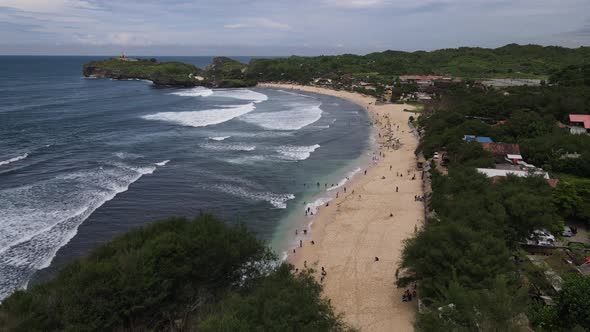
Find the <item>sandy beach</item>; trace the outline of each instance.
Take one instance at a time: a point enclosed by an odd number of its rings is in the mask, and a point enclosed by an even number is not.
[[[330,299],[338,313],[344,313],[346,322],[363,331],[412,331],[417,302],[401,302],[404,289],[398,289],[394,284],[404,239],[412,235],[416,227],[420,227],[424,219],[423,204],[415,199],[415,195],[422,196],[421,172],[417,171],[414,151],[418,142],[407,123],[412,113],[402,111],[413,107],[408,105],[391,104],[375,105],[375,98],[355,93],[308,86],[280,84],[258,84],[262,87],[298,90],[335,96],[354,102],[367,110],[377,130],[373,131],[379,144],[372,165],[355,177],[343,187],[339,189],[338,197],[322,208],[313,216],[313,224],[306,236],[299,229],[299,234],[292,236],[302,240],[303,248],[295,248],[295,253],[291,252],[288,260],[298,268],[313,267],[320,281],[322,266],[327,273],[322,281],[326,298]],[[398,138],[400,143],[395,148],[391,146]]]

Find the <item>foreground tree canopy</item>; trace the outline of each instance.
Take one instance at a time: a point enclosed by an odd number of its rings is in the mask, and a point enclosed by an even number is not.
[[[211,216],[206,215],[192,221],[182,218],[173,218],[144,227],[117,238],[93,251],[88,257],[74,261],[59,272],[53,280],[37,285],[26,291],[18,291],[4,301],[0,307],[0,326],[9,331],[106,331],[119,330],[252,331],[252,327],[260,327],[265,331],[342,331],[347,329],[326,301],[320,298],[321,288],[307,272],[292,275],[290,265],[278,264],[268,248],[242,226],[230,227]]]

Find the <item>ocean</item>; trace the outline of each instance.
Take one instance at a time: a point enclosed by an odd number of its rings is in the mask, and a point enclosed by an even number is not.
[[[122,81],[83,78],[81,71],[83,63],[102,57],[24,57],[0,56],[0,300],[32,281],[47,279],[60,267],[114,237],[136,227],[172,216],[193,217],[204,212],[213,213],[229,223],[243,223],[271,246],[280,257],[292,243],[292,230],[306,226],[303,214],[306,204],[319,205],[334,192],[329,187],[341,185],[369,159],[371,144],[369,118],[362,108],[350,102],[329,96],[264,88],[214,90],[203,88],[182,89],[154,88],[149,81]],[[212,61],[212,57],[161,57],[160,60],[177,60],[203,67]],[[234,57],[237,61],[248,62],[248,57]]]

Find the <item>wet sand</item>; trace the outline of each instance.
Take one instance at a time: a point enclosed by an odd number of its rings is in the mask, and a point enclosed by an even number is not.
[[[298,235],[293,234],[294,238],[303,240],[303,247],[290,252],[288,260],[298,268],[313,267],[317,278],[321,281],[321,268],[325,267],[326,275],[323,281],[325,296],[330,299],[337,312],[344,313],[345,321],[363,331],[413,331],[413,323],[417,306],[416,301],[402,303],[401,298],[404,290],[395,287],[395,273],[399,263],[404,239],[412,235],[416,227],[420,228],[424,218],[423,202],[417,201],[413,197],[423,195],[420,171],[416,170],[416,159],[414,153],[418,140],[410,130],[407,119],[413,114],[402,110],[414,108],[408,105],[389,104],[375,105],[375,98],[355,93],[308,86],[280,84],[259,84],[259,86],[286,89],[292,89],[335,96],[354,102],[367,110],[374,124],[374,133],[379,146],[375,154],[375,160],[364,175],[364,169],[345,185],[347,193],[340,187],[338,197],[322,208],[312,217],[313,224],[305,236],[300,229]],[[306,218],[302,209],[302,217]],[[395,143],[399,138],[399,145]]]

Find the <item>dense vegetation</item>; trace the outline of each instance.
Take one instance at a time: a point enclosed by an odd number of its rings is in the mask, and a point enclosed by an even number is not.
[[[461,47],[456,49],[443,49],[429,52],[421,51],[411,52],[387,51],[361,55],[343,54],[345,55],[309,57],[293,56],[283,58],[261,59],[254,59],[247,65],[225,57],[215,58],[212,64],[202,71],[194,66],[174,62],[158,63],[155,59],[136,61],[121,61],[117,59],[94,61],[85,65],[84,74],[115,78],[139,78],[152,80],[157,85],[232,87],[252,86],[261,81],[289,81],[303,83],[309,83],[316,78],[332,79],[336,87],[349,87],[355,82],[362,80],[375,84],[378,90],[384,85],[391,85],[399,75],[410,74],[428,74],[449,75],[467,78],[509,77],[514,78],[539,78],[544,79],[567,66],[590,62],[590,48],[584,47],[573,49],[558,47],[544,47],[536,45],[521,45],[511,44],[495,49]],[[573,80],[580,80],[581,73],[576,68],[563,75],[576,76]],[[188,75],[202,75],[205,80],[196,80]]]
[[[37,285],[26,291],[17,291],[0,305],[0,326],[7,331],[96,331],[130,330],[211,331],[342,331],[347,329],[334,313],[328,302],[320,298],[321,288],[307,271],[293,275],[291,265],[277,265],[275,258],[263,244],[241,226],[229,227],[210,216],[203,216],[191,221],[181,218],[172,218],[128,233],[94,250],[88,257],[77,260],[65,267],[53,280]]]
[[[199,73],[200,69],[192,65],[179,62],[158,62],[154,59],[149,60],[125,61],[113,58],[101,61],[93,61],[84,65],[83,72],[85,76],[106,77],[116,79],[143,79],[150,80],[158,84],[167,85],[194,86],[194,80],[190,77]]]
[[[587,62],[590,58],[590,48],[586,47],[571,49],[560,47],[544,47],[536,45],[519,46],[513,43],[497,49],[471,48],[443,49],[429,52],[421,51],[414,52],[388,51],[368,54],[363,56],[349,54],[333,56],[307,57],[294,56],[286,58],[252,60],[249,66],[248,76],[261,81],[280,81],[289,80],[305,83],[310,82],[313,78],[322,77],[347,81],[357,77],[390,85],[395,76],[407,74],[429,74],[450,75],[468,78],[497,77],[544,77],[561,69],[565,66]]]
[[[195,66],[179,62],[159,62],[155,59],[146,60],[140,59],[130,59],[126,60],[118,58],[113,58],[100,61],[93,61],[84,65],[83,70],[84,75],[103,78],[124,79],[145,79],[153,81],[155,86],[168,86],[191,87],[196,86],[219,87],[229,88],[251,86],[256,85],[255,81],[247,80],[244,75],[247,65],[234,60],[224,57],[213,58],[213,63],[204,70],[199,69]]]
[[[534,229],[546,229],[560,235],[564,220],[590,221],[590,135],[570,135],[568,128],[561,128],[560,122],[566,123],[569,113],[590,114],[590,91],[586,65],[568,67],[551,75],[551,86],[493,89],[460,84],[438,88],[435,100],[426,107],[418,122],[424,133],[418,151],[430,156],[434,151],[446,151],[449,156],[448,176],[432,169],[432,195],[429,201],[431,210],[436,211],[424,228],[406,242],[402,260],[403,271],[397,282],[401,287],[417,280],[419,294],[428,308],[419,315],[415,326],[422,331],[516,331],[532,323],[538,330],[565,331],[573,328],[590,329],[588,301],[590,297],[590,277],[568,276],[562,290],[555,298],[556,306],[544,306],[532,301],[527,294],[533,282],[519,245]],[[540,177],[510,177],[494,182],[475,171],[474,167],[487,167],[495,164],[491,154],[483,150],[480,143],[469,143],[462,140],[463,135],[491,136],[497,142],[518,143],[526,161],[542,167],[561,180],[554,190]]]

